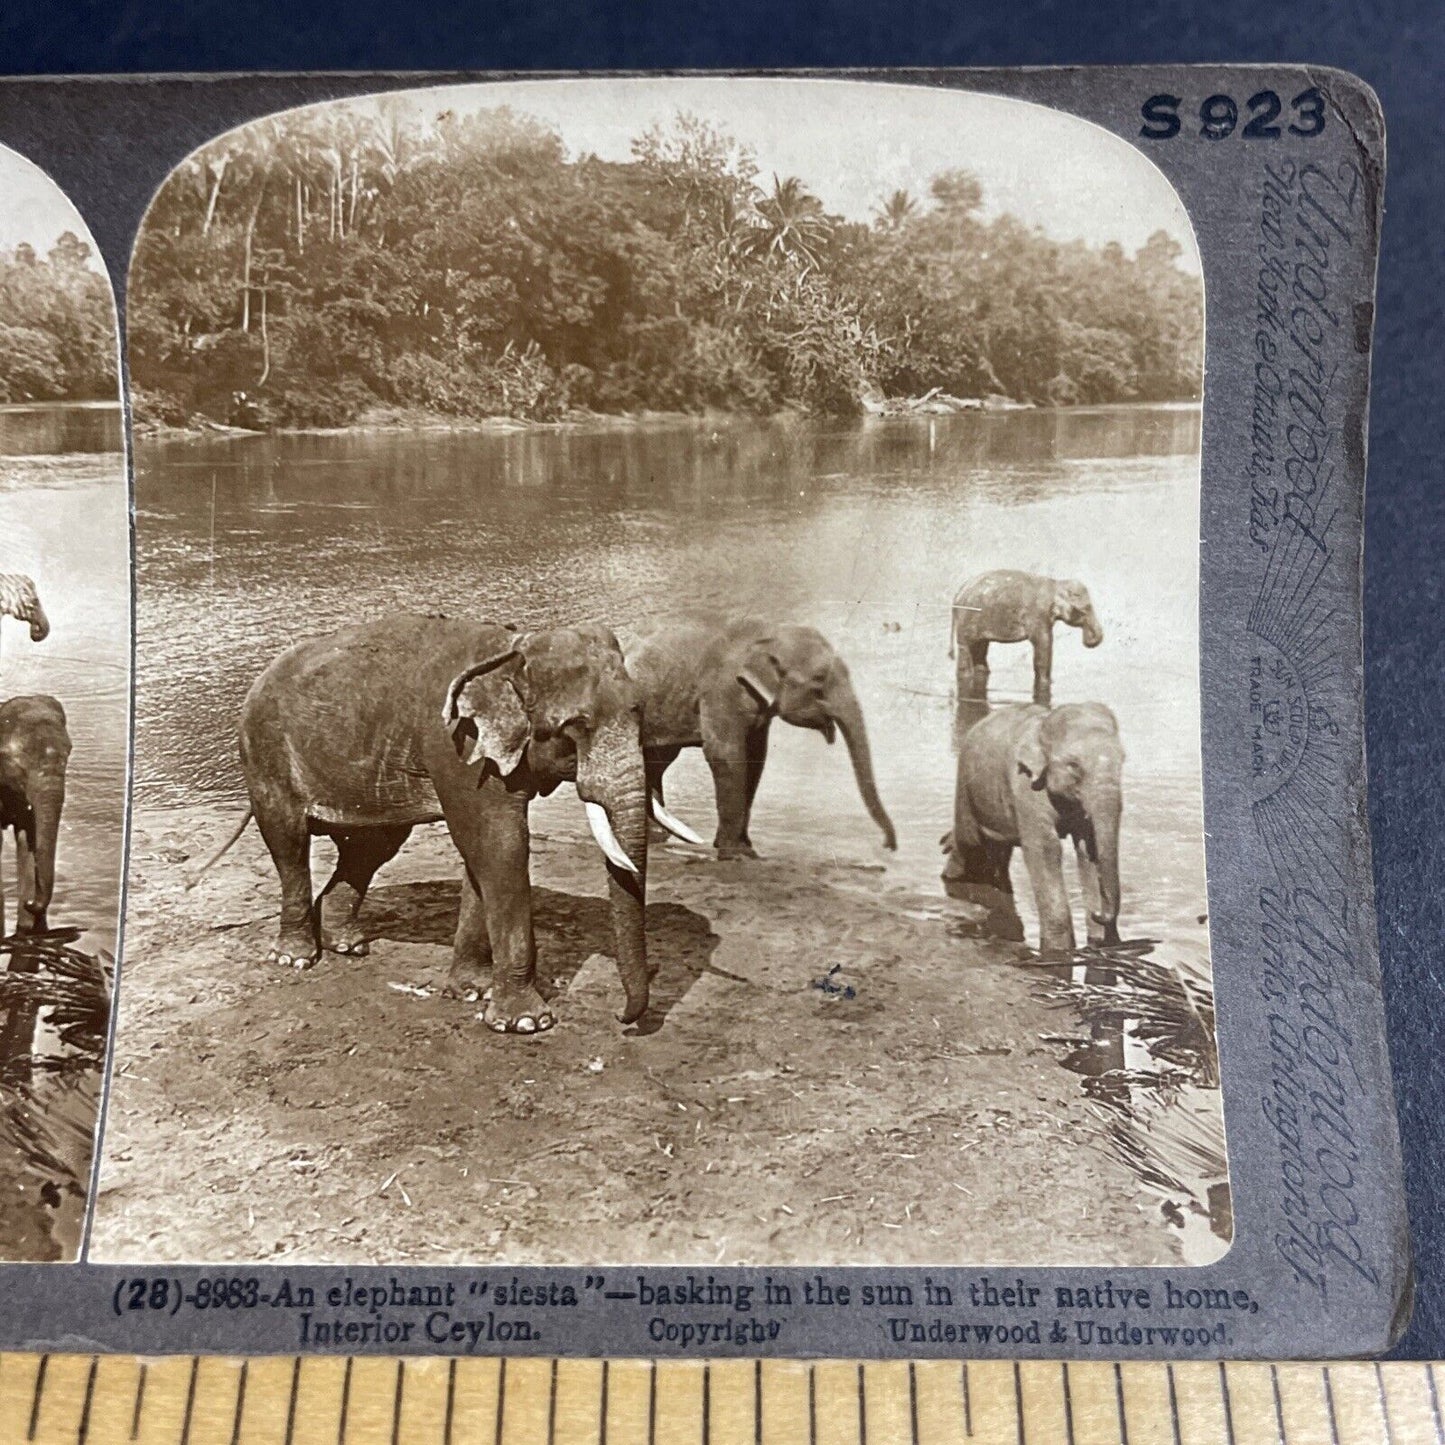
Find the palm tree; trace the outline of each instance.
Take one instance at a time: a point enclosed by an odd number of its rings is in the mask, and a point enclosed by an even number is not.
[[[899,231],[917,212],[918,206],[917,202],[906,189],[897,189],[875,208],[875,214],[878,225],[883,229],[889,231]]]
[[[819,265],[818,251],[831,235],[832,224],[819,199],[806,189],[801,179],[792,176],[781,180],[774,174],[772,192],[755,199],[753,208],[757,217],[748,239],[748,249],[754,254],[785,259],[800,265],[805,272]]]

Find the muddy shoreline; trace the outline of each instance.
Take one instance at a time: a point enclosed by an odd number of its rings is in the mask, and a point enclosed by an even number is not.
[[[796,856],[727,864],[680,845],[656,846],[650,869],[649,944],[660,966],[652,1011],[635,1030],[620,1027],[603,874],[580,819],[534,821],[532,869],[541,979],[560,1009],[560,1026],[535,1040],[495,1039],[476,1018],[480,1005],[444,991],[457,896],[455,855],[441,827],[421,828],[378,878],[368,903],[370,958],[326,957],[305,974],[262,963],[275,929],[276,877],[253,829],[192,893],[183,885],[229,824],[215,805],[136,813],[133,827],[125,965],[92,1259],[178,1261],[611,1263],[1167,1264],[1181,1257],[1154,1195],[1098,1148],[1089,1105],[1061,1061],[1078,1020],[1039,997],[1013,946],[967,937],[967,906],[902,890],[870,851],[841,845],[828,861]]]
[[[254,429],[212,421],[181,426],[151,421],[136,422],[134,432],[137,444],[239,437],[280,436],[335,436],[395,433],[472,433],[563,432],[582,429],[621,430],[671,426],[720,427],[818,418],[790,407],[762,416],[727,411],[606,413],[578,410],[548,422],[504,416],[466,418],[401,407],[376,407],[349,424],[327,427],[281,427]],[[1189,400],[1052,407],[1005,399],[948,397],[938,401],[928,394],[910,398],[893,398],[866,405],[850,420],[894,421],[964,413],[987,416],[1020,411],[1049,412],[1091,412],[1105,410],[1200,410],[1202,403]]]

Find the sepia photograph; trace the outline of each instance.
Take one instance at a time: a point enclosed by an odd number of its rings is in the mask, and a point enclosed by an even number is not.
[[[0,147],[0,1260],[67,1261],[78,1257],[88,1199],[110,1015],[123,854],[130,667],[130,542],[116,315],[110,283],[79,213],[47,175],[13,151]]]
[[[149,204],[129,268],[126,341],[134,438],[137,595],[133,814],[117,1021],[89,1258],[106,1262],[1173,1265],[1217,1261],[1233,1238],[1210,959],[1200,745],[1199,570],[1204,288],[1192,224],[1171,184],[1137,148],[1084,121],[1022,100],[880,81],[717,78],[514,81],[404,91],[273,114],[215,138],[174,170]],[[7,527],[0,563],[63,591],[65,548],[32,561]],[[47,642],[15,655],[5,623],[4,692],[38,690]]]

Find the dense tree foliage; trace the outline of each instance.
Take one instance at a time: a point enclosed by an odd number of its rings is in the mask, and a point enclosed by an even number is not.
[[[116,349],[113,299],[107,279],[89,265],[90,247],[67,230],[43,258],[27,243],[0,254],[0,402],[113,399],[117,396]]]
[[[832,217],[798,177],[762,177],[750,152],[704,120],[688,115],[636,138],[628,163],[569,156],[558,133],[507,108],[424,120],[386,101],[371,114],[333,107],[278,116],[223,137],[189,159],[158,193],[138,242],[130,280],[130,362],[140,416],[181,424],[198,414],[265,425],[341,425],[379,403],[464,417],[556,418],[573,409],[773,411],[786,405],[832,413],[926,392],[1056,403],[1198,398],[1200,389],[1202,301],[1199,280],[1177,269],[1178,246],[1161,231],[1132,258],[1116,245],[1061,244],[1007,216],[985,221],[979,181],[963,170],[935,176],[929,197],[883,197],[871,225]]]

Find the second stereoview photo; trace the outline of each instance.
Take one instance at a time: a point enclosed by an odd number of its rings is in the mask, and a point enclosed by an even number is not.
[[[124,829],[131,633],[130,547],[116,315],[110,282],[79,212],[48,176],[21,155],[0,146],[0,1261],[69,1261],[79,1254],[92,1174],[93,1146],[102,1090],[117,937]]]

